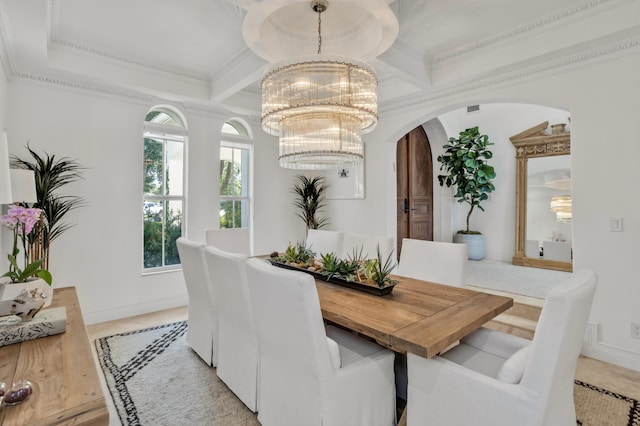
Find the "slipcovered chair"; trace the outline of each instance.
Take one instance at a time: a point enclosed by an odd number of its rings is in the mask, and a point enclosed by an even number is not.
[[[526,425],[535,426],[576,425],[576,419],[573,395],[575,374],[585,329],[596,287],[596,274],[591,271],[581,271],[573,275],[571,282],[551,290],[546,299],[532,341],[484,328],[478,330],[462,340],[460,344],[440,357],[428,359],[408,353],[408,379],[407,425],[491,425],[499,426]]]
[[[402,276],[449,285],[459,287],[466,286],[467,256],[467,248],[465,244],[419,240],[404,238],[402,244],[399,264],[395,273]]]
[[[353,255],[355,249],[358,253],[362,248],[362,254],[365,258],[369,258],[373,259],[377,258],[377,248],[379,245],[382,262],[385,262],[389,256],[393,251],[394,245],[394,241],[392,237],[361,234],[349,232],[344,232],[341,251],[338,257],[342,259],[345,259]]]
[[[207,246],[214,246],[221,250],[233,253],[240,253],[246,256],[252,256],[251,249],[249,228],[234,228],[232,229],[210,229],[205,231],[205,240]]]
[[[324,325],[314,278],[306,273],[278,268],[256,258],[247,260],[247,274],[256,323],[260,355],[259,390],[260,399],[258,419],[264,426],[305,425],[341,426],[345,425],[390,426],[395,423],[395,398],[393,368],[394,353],[356,335],[338,328]]]
[[[466,244],[420,240],[404,238],[402,242],[402,247],[399,264],[395,272],[397,275],[459,287],[464,287],[466,283],[468,257]],[[407,399],[407,364],[405,355],[396,356],[395,370],[396,378],[396,391],[399,398]]]
[[[182,267],[182,270],[188,293],[188,315],[187,342],[198,355],[208,364],[213,366],[217,366],[218,316],[218,308],[210,281],[205,259],[204,244],[195,242],[180,236],[176,242]]]
[[[254,318],[247,281],[246,270],[246,255],[226,252],[210,245],[204,250],[211,280],[218,302],[218,344],[217,375],[251,411],[257,411],[257,380],[258,362],[257,339]]]
[[[539,258],[540,256],[540,250],[539,241],[537,240],[531,240],[527,239],[525,243],[525,256],[531,258]]]
[[[544,241],[543,244],[543,258],[547,260],[552,260],[568,262],[572,262],[572,247],[571,243],[566,242]]]
[[[309,229],[308,232],[305,247],[311,249],[319,258],[322,254],[333,253],[337,256],[340,255],[343,235],[342,232],[336,231],[330,231],[315,229]]]

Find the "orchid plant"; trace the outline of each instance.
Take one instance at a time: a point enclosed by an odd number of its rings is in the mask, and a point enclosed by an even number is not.
[[[28,241],[28,236],[40,219],[43,210],[36,208],[31,208],[15,205],[10,205],[7,214],[0,217],[0,222],[9,228],[13,230],[13,251],[8,255],[9,265],[9,271],[1,276],[10,278],[13,283],[19,283],[24,282],[31,277],[36,276],[42,279],[51,285],[52,281],[52,276],[48,270],[40,268],[44,260],[43,258],[30,263],[27,249]],[[24,267],[22,270],[18,264],[18,255],[21,251],[18,247],[18,240],[20,240],[24,254]]]

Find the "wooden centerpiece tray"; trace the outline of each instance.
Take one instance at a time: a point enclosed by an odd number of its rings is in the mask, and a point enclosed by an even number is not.
[[[318,272],[310,270],[274,260],[270,258],[268,260],[272,265],[286,269],[298,271],[310,274],[317,279],[322,280],[346,287],[378,296],[384,296],[391,293],[396,283],[386,283],[384,287],[380,287],[375,284],[369,284],[356,281],[350,281],[337,277],[330,277]]]

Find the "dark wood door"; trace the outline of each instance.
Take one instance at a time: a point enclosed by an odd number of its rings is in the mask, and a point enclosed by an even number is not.
[[[433,240],[433,177],[431,149],[424,129],[420,125],[401,138],[397,143],[396,160],[397,186],[397,252],[400,256],[402,239],[407,238],[427,240]]]

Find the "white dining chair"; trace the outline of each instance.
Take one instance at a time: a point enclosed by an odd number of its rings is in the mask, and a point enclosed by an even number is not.
[[[218,307],[209,277],[205,259],[204,244],[189,240],[184,237],[179,237],[176,242],[188,295],[188,313],[187,342],[198,355],[208,364],[213,366],[217,366],[218,316]]]
[[[571,243],[567,242],[543,241],[543,258],[547,260],[553,260],[567,262],[572,262],[572,247]]]
[[[407,425],[448,425],[545,426],[576,425],[576,417],[573,395],[575,374],[587,322],[596,287],[596,274],[591,271],[581,271],[573,275],[572,282],[553,288],[546,298],[532,341],[482,327],[462,340],[459,345],[439,357],[428,359],[408,353],[408,378]]]
[[[213,246],[218,248],[221,250],[234,253],[240,253],[250,257],[252,254],[251,249],[249,228],[234,228],[232,229],[210,229],[205,231],[205,241],[207,246]]]
[[[337,257],[341,252],[342,241],[343,237],[343,233],[338,231],[331,231],[316,229],[309,229],[307,235],[305,247],[311,250],[319,257],[323,254],[334,253]]]
[[[218,302],[218,344],[217,375],[246,406],[253,412],[257,411],[257,385],[258,357],[257,340],[253,310],[251,303],[246,273],[246,255],[226,252],[212,246],[205,248],[205,253],[209,274]]]
[[[341,426],[345,425],[390,426],[395,423],[395,399],[393,369],[394,352],[339,328],[324,325],[314,278],[306,273],[278,268],[256,258],[247,260],[247,274],[257,328],[260,358],[259,390],[260,398],[258,419],[264,426],[305,425]]]
[[[371,235],[348,232],[344,232],[343,237],[342,246],[339,258],[346,259],[353,256],[354,250],[358,252],[362,251],[362,255],[366,258],[374,259],[377,258],[377,250],[379,246],[382,261],[385,262],[392,253],[394,249],[394,240],[392,237],[376,235]]]
[[[540,248],[539,241],[537,240],[531,240],[527,239],[525,243],[525,256],[531,258],[539,258],[540,256]]]
[[[399,264],[395,273],[402,276],[459,287],[464,287],[466,283],[467,269],[467,248],[466,244],[420,240],[404,238],[402,242],[402,247]]]

